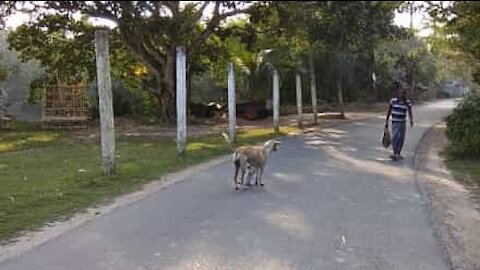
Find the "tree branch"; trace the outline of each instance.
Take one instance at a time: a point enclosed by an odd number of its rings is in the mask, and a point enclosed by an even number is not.
[[[162,89],[160,89],[156,87],[145,84],[144,85],[145,90],[146,90],[151,93],[155,95],[159,95]],[[158,85],[161,83],[155,83]],[[157,77],[154,78],[157,80]]]
[[[142,42],[143,50],[145,51],[149,54],[163,66],[166,64],[164,58],[163,60],[163,56],[154,49],[153,42],[144,38],[143,37],[141,44]]]
[[[201,18],[205,9],[210,3],[209,1],[204,1],[203,4],[194,16],[195,20],[196,21],[198,22]]]
[[[96,17],[100,18],[107,19],[114,22],[118,24],[119,21],[117,17],[114,15],[110,13],[104,12],[97,10],[94,11],[84,12],[88,15],[92,17]]]
[[[220,1],[216,1],[215,4],[214,11],[213,9],[213,14],[214,18],[216,16],[218,16],[220,7],[220,3],[221,3]]]
[[[88,7],[85,9],[87,9],[85,12],[89,15],[94,17],[98,17],[110,20],[116,23],[118,23],[118,19],[117,16],[109,11],[108,10],[106,5],[100,1],[94,1],[95,8],[92,10],[88,10]]]
[[[202,33],[193,41],[191,46],[187,51],[187,59],[190,59],[194,53],[207,39],[214,31],[216,27],[220,24],[221,21],[231,16],[237,15],[243,13],[247,13],[253,8],[251,7],[243,9],[239,9],[224,13],[220,14],[219,11],[220,6],[220,2],[216,1],[213,15],[211,19]]]
[[[179,13],[179,1],[160,1],[160,3],[167,7],[171,12],[172,12],[173,16],[177,16]]]
[[[251,9],[252,11],[252,7],[249,7],[249,8],[233,10],[233,11],[223,13],[219,15],[221,20],[222,20],[228,17],[244,13],[248,13]]]
[[[162,68],[162,63],[163,59],[154,58],[154,56],[150,54],[150,52],[146,50],[143,44],[142,40],[132,34],[132,32],[128,28],[124,26],[120,26],[120,31],[122,39],[125,43],[131,50],[134,55],[145,63],[149,67],[156,77],[161,77],[160,71]],[[159,62],[154,61],[159,60]]]

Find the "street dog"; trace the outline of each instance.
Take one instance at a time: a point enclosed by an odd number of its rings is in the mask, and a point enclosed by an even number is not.
[[[266,164],[268,160],[269,155],[273,152],[277,151],[280,144],[280,142],[276,140],[270,140],[264,143],[263,147],[257,149],[249,153],[247,161],[253,168],[255,179],[255,185],[261,184],[259,185],[264,187],[263,179],[263,175]]]
[[[223,133],[222,132],[222,136],[226,139],[230,146],[233,153],[232,157],[235,168],[234,181],[235,189],[238,190],[238,173],[240,172],[241,179],[240,184],[244,186],[244,178],[247,173],[248,181],[246,187],[251,185],[249,176],[255,177],[255,184],[258,186],[259,182],[262,187],[264,184],[262,178],[265,167],[269,156],[272,152],[277,151],[280,144],[280,142],[276,140],[269,140],[264,143],[263,146],[243,146],[235,148],[232,143],[229,139],[227,134]]]

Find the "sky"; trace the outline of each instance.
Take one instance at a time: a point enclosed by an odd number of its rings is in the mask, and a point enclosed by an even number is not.
[[[419,36],[426,36],[431,33],[430,29],[425,29],[425,23],[428,22],[428,15],[423,13],[416,13],[413,17],[413,24],[415,29],[419,30]],[[8,28],[15,28],[27,21],[28,21],[29,17],[27,14],[16,14],[7,19],[6,23]],[[399,13],[397,12],[395,16],[394,23],[399,26],[410,27],[410,14],[406,13]],[[93,23],[98,23],[98,20],[92,20]],[[209,12],[207,8],[206,13]],[[102,21],[101,24],[105,24]],[[211,14],[211,8],[210,11]]]
[[[421,36],[427,36],[432,32],[431,29],[426,28],[424,24],[428,23],[429,18],[429,15],[424,13],[417,13],[413,15],[413,27],[420,31],[417,33]],[[395,15],[394,22],[397,25],[405,27],[410,27],[410,14],[408,13],[398,13],[398,11]]]

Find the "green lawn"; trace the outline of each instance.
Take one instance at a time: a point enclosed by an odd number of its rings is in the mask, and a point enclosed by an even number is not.
[[[57,140],[61,137],[62,133],[61,132],[45,131],[41,130],[39,125],[24,123],[15,123],[12,131],[0,131],[0,154],[6,152],[45,146],[51,145],[52,142]]]
[[[220,135],[203,137],[189,141],[187,148],[187,155],[180,159],[176,153],[176,143],[171,139],[154,140],[138,139],[117,139],[117,174],[109,177],[102,176],[100,170],[100,149],[96,140],[74,138],[66,133],[48,132],[29,127],[19,127],[11,131],[0,133],[0,241],[7,240],[24,230],[37,228],[49,221],[56,220],[105,200],[137,189],[146,182],[157,179],[163,174],[170,172],[220,156],[229,152],[227,143]],[[273,137],[272,129],[260,129],[239,133],[237,145],[255,143]],[[280,133],[284,134],[297,130],[294,128],[282,128]]]
[[[456,179],[470,186],[474,187],[474,190],[480,191],[480,159],[455,159],[447,161],[447,166],[453,173]],[[480,192],[477,192],[477,194],[480,198]]]

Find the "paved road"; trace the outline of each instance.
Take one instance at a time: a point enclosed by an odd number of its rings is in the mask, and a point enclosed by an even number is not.
[[[439,270],[448,269],[430,221],[425,198],[420,194],[414,179],[412,164],[415,146],[427,128],[443,117],[453,106],[453,101],[444,101],[415,108],[418,126],[408,130],[404,161],[394,163],[388,159],[389,152],[381,148],[380,143],[383,126],[381,118],[346,125],[307,135],[303,138],[284,139],[282,147],[270,160],[265,175],[266,187],[234,192],[231,181],[232,164],[222,164],[168,188],[134,204],[94,220],[23,255],[0,264],[1,270],[78,270],[113,269],[117,270],[152,269],[309,269],[333,270],[338,269]]]

